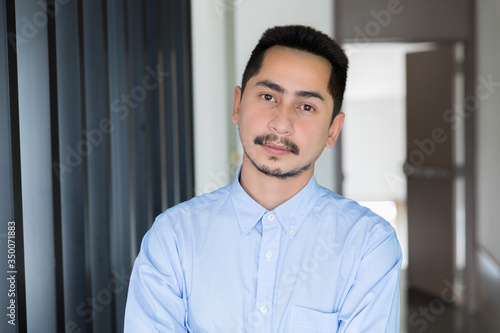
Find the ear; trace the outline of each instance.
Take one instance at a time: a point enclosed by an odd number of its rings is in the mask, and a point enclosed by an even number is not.
[[[237,86],[236,86],[234,90],[233,99],[233,110],[231,118],[234,124],[238,124],[239,120],[239,116],[241,101],[241,87]]]
[[[333,122],[330,127],[329,132],[329,133],[326,145],[327,148],[332,148],[334,145],[337,139],[344,122],[345,114],[341,112],[334,118]]]

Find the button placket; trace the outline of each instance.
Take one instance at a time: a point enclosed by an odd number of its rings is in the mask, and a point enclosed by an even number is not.
[[[277,262],[278,262],[281,231],[281,226],[274,212],[270,212],[262,217],[262,235],[259,256],[257,289],[256,302],[255,306],[260,315],[266,318],[261,327],[261,332],[268,332],[271,324],[270,322],[276,278]]]
[[[271,212],[268,216],[267,214],[267,220],[272,223],[266,223],[268,229],[275,229],[279,224],[277,220],[275,220],[276,216],[272,213]],[[273,252],[275,252],[273,247],[270,247],[266,253],[265,252],[265,256],[268,262],[270,261],[273,256]]]

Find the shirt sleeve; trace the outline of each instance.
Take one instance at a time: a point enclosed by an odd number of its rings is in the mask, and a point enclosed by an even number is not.
[[[400,321],[400,299],[399,282],[402,257],[401,249],[394,230],[384,228],[371,237],[373,241],[367,245],[354,282],[347,295],[339,315],[339,333],[358,333],[362,332],[391,333],[399,333]]]
[[[140,252],[135,262],[130,279],[125,315],[125,332],[187,332],[186,324],[186,310],[184,280],[178,249],[178,243],[173,228],[167,223],[158,225],[158,220],[143,238]]]

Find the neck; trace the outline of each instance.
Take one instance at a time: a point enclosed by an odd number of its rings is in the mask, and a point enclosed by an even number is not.
[[[306,186],[314,172],[314,166],[295,177],[283,179],[267,175],[259,171],[244,154],[240,178],[240,183],[243,189],[257,202],[268,210],[272,210],[291,198]]]

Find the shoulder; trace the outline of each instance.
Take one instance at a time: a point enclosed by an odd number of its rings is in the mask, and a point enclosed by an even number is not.
[[[391,224],[368,208],[361,205],[356,201],[344,197],[325,188],[321,187],[319,202],[320,209],[326,212],[334,219],[337,231],[341,237],[351,238],[352,236],[363,241],[368,248],[375,243],[380,243],[392,237],[398,244],[396,232]]]
[[[209,214],[214,211],[220,211],[220,207],[227,204],[227,202],[230,197],[231,185],[228,185],[212,192],[198,196],[169,208],[158,216],[155,220],[153,227],[160,228],[177,228],[182,223],[195,220],[201,216]]]

